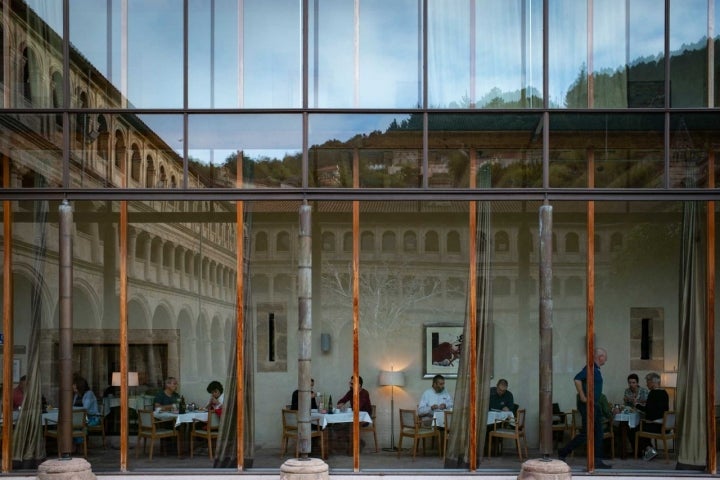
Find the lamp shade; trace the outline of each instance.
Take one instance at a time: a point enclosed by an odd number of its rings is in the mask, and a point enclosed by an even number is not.
[[[130,387],[139,385],[138,372],[128,372],[128,386]],[[121,382],[121,372],[112,372],[111,386],[120,386]]]
[[[399,371],[381,371],[379,378],[379,384],[382,386],[405,386],[405,377],[403,372]]]

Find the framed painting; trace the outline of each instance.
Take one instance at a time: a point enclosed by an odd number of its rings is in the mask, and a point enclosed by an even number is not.
[[[447,378],[457,378],[460,356],[462,351],[463,335],[463,328],[461,325],[449,324],[429,324],[423,326],[423,361],[424,365],[423,372],[423,378],[431,378],[437,374],[440,374]]]

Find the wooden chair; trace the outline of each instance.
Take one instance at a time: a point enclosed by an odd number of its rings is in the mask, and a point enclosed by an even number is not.
[[[84,457],[87,458],[88,429],[87,428],[87,413],[86,409],[73,409],[72,414],[72,433],[73,443],[75,443],[77,438],[82,438],[82,442],[84,453]],[[44,426],[44,436],[47,438],[54,438],[57,443],[58,435],[57,422],[50,420],[46,420]]]
[[[142,449],[144,454],[148,439],[150,440],[149,460],[152,460],[154,444],[156,439],[171,438],[175,438],[179,445],[179,435],[174,425],[168,428],[168,420],[159,420],[154,417],[152,410],[142,409],[137,411],[138,415],[138,429],[136,449],[136,457],[138,457],[140,452],[140,439],[144,440]]]
[[[639,429],[635,435],[635,458],[638,458],[638,444],[639,438],[647,438],[655,442],[657,448],[657,441],[660,440],[663,442],[663,447],[666,461],[669,461],[669,451],[667,443],[669,441],[673,441],[673,448],[674,446],[676,437],[675,420],[675,411],[665,411],[662,420],[660,432],[650,432],[644,429],[649,425],[659,423],[656,421],[649,421],[644,419],[640,421]]]
[[[567,412],[560,411],[559,404],[553,404],[553,421],[552,426],[553,438],[553,442],[557,442],[559,444],[563,444],[565,437],[565,433],[571,433],[572,429],[572,414]]]
[[[448,441],[451,431],[452,411],[444,410],[444,430],[443,453],[443,460],[445,460],[446,456]]]
[[[197,419],[193,419],[191,432],[190,435],[190,455],[193,459],[194,451],[194,442],[195,438],[206,439],[208,444],[208,453],[211,461],[214,459],[213,450],[213,440],[217,440],[219,435],[220,419],[220,415],[213,410],[209,410],[208,413],[208,421],[204,422]]]
[[[417,447],[419,440],[423,439],[423,455],[425,455],[426,439],[431,439],[438,442],[439,454],[442,455],[442,450],[440,432],[436,427],[434,422],[429,426],[423,425],[418,415],[416,410],[400,409],[400,437],[398,441],[398,456],[401,455],[403,438],[406,437],[413,439],[413,461],[416,457]]]
[[[372,432],[374,439],[375,449],[375,453],[379,452],[378,448],[376,430],[376,405],[372,404],[371,416],[372,422],[364,426],[362,424],[360,427],[360,433]]]
[[[611,459],[615,459],[615,443],[613,425],[613,417],[604,419],[602,422],[603,432],[603,440],[610,439],[611,451]]]
[[[526,409],[518,409],[514,421],[510,420],[506,421],[497,421],[493,424],[493,428],[489,433],[489,439],[487,453],[489,459],[491,455],[491,447],[494,438],[503,439],[507,438],[515,440],[520,460],[522,461],[522,454],[521,439],[525,446],[525,456],[528,457],[527,444],[525,433],[525,423]]]
[[[100,405],[98,410],[100,413],[96,415],[89,415],[87,428],[88,432],[99,432],[102,437],[102,446],[104,450],[106,447],[105,422],[104,411],[102,405]],[[92,425],[90,423],[96,423]]]
[[[282,408],[282,435],[281,442],[282,446],[281,457],[284,457],[286,452],[289,439],[294,439],[296,443],[295,456],[299,457],[298,425],[297,410]],[[325,450],[325,437],[324,432],[321,428],[319,419],[313,421],[315,428],[311,430],[311,438],[320,438],[321,457],[326,459]]]

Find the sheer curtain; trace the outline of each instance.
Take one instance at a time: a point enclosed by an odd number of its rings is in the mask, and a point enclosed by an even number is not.
[[[35,469],[46,457],[45,445],[42,428],[42,403],[40,363],[40,334],[42,326],[42,313],[44,309],[41,288],[39,283],[42,278],[47,258],[46,253],[48,202],[38,200],[35,204],[34,219],[35,236],[34,268],[37,278],[32,286],[30,302],[30,331],[28,343],[27,366],[27,378],[26,389],[21,411],[13,431],[13,458],[14,468]],[[16,306],[20,308],[25,307],[18,302]],[[19,321],[17,316],[14,321]]]
[[[477,202],[476,249],[477,300],[475,333],[477,340],[477,351],[476,364],[478,380],[474,385],[470,380],[470,355],[464,350],[461,355],[454,398],[454,404],[451,428],[452,433],[447,448],[445,466],[449,468],[468,468],[470,461],[469,447],[471,431],[469,425],[472,392],[476,398],[475,412],[477,419],[476,433],[477,439],[477,459],[481,458],[484,447],[486,423],[486,414],[489,402],[489,384],[487,380],[491,375],[492,316],[491,303],[491,257],[490,202]],[[472,316],[468,307],[463,332],[463,345],[469,345]]]
[[[678,447],[678,468],[705,469],[707,454],[707,421],[705,417],[706,407],[705,328],[705,258],[703,254],[703,231],[700,219],[701,209],[697,202],[684,202],[683,213],[680,282],[680,339],[676,410]]]

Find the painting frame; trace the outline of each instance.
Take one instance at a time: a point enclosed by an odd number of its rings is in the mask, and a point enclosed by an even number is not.
[[[442,375],[446,378],[457,378],[463,339],[463,326],[458,324],[440,323],[423,325],[423,378],[431,378],[438,374]]]

